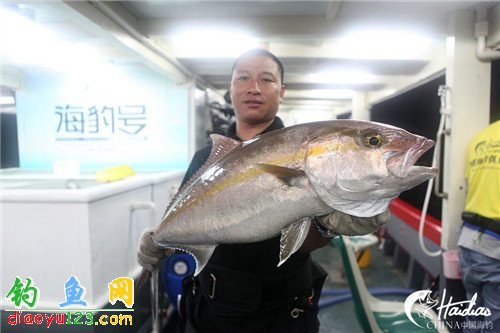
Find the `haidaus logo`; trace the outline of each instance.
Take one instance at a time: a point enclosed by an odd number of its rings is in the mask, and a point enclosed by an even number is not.
[[[404,304],[405,313],[412,323],[419,327],[424,328],[415,321],[413,317],[412,310],[415,303],[415,313],[420,317],[431,319],[433,318],[430,312],[434,306],[438,304],[438,302],[430,297],[431,291],[429,290],[421,290],[416,292],[415,292],[408,296]]]
[[[475,307],[476,304],[477,294],[474,294],[471,300],[453,302],[453,297],[449,297],[445,305],[446,295],[446,289],[444,289],[441,298],[441,302],[432,298],[430,290],[420,290],[413,293],[408,296],[404,304],[404,309],[407,316],[412,323],[421,328],[432,329],[451,325],[445,321],[450,316],[459,316],[463,317],[470,316],[481,316],[485,318],[492,315],[490,309],[481,306]],[[480,325],[481,327],[488,328],[492,322],[477,323],[474,326]],[[414,320],[419,317],[427,320],[419,320],[420,323],[427,322],[425,327]],[[436,318],[432,311],[436,311],[438,322],[433,322],[432,318]]]

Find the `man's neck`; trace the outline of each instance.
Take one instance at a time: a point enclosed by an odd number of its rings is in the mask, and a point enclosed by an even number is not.
[[[263,123],[255,124],[251,124],[243,122],[237,122],[236,125],[236,133],[239,138],[244,141],[245,141],[249,140],[260,134],[268,127],[273,123],[274,119],[271,119],[270,121]]]

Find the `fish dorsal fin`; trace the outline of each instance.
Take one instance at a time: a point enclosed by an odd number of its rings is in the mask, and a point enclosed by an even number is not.
[[[280,249],[279,257],[280,259],[278,266],[282,265],[287,259],[301,247],[309,231],[311,221],[311,217],[306,217],[296,222],[281,230]]]
[[[303,181],[307,180],[306,173],[302,170],[295,169],[276,165],[260,163],[256,166],[265,172],[273,175],[279,179],[285,184],[289,186],[299,186]]]
[[[211,166],[222,159],[232,151],[243,144],[235,139],[230,138],[217,134],[211,134],[210,137],[212,140],[212,147],[209,156],[205,162],[193,175],[179,191],[180,194],[183,190],[189,187]]]
[[[211,162],[210,165],[218,161],[224,157],[242,144],[240,141],[227,137],[217,134],[211,134],[210,137],[213,141],[212,145],[212,149],[209,157],[206,163]]]
[[[211,134],[210,137],[213,141],[211,150],[209,156],[202,166],[194,173],[178,191],[176,195],[172,199],[166,211],[168,212],[172,206],[176,204],[178,200],[183,194],[186,189],[190,188],[197,179],[214,164],[222,159],[232,151],[242,145],[241,142],[234,139],[217,134]]]

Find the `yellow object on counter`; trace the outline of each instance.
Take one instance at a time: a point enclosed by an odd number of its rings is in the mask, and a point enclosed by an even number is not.
[[[108,168],[100,169],[96,171],[96,182],[108,182],[117,181],[125,178],[131,176],[135,175],[135,171],[128,165],[119,166]]]
[[[369,266],[371,261],[371,248],[365,248],[356,253],[358,265],[361,268],[365,268]]]

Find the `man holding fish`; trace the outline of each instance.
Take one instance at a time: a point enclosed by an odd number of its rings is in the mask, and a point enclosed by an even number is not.
[[[197,266],[194,278],[186,278],[180,310],[186,332],[319,332],[318,301],[326,274],[310,257],[310,251],[327,245],[334,234],[359,235],[371,233],[389,220],[388,205],[399,193],[435,176],[438,170],[412,165],[432,145],[431,141],[394,127],[370,122],[334,121],[299,125],[286,128],[276,115],[285,92],[283,63],[267,50],[257,49],[244,53],[233,64],[230,92],[236,118],[226,137],[213,135],[211,146],[197,152],[193,158],[178,194],[173,198],[160,226],[142,234],[138,256],[139,263],[148,271],[158,266],[159,260],[173,254],[176,249],[193,254]]]

